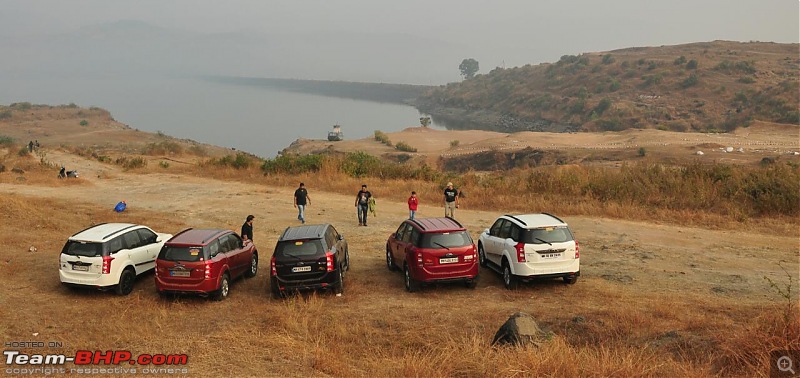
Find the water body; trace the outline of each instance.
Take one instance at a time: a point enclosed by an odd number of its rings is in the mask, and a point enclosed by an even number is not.
[[[13,76],[0,72],[0,104],[19,102],[54,105],[74,103],[82,107],[96,106],[108,110],[116,120],[137,129],[152,132],[160,131],[168,135],[245,151],[267,158],[275,157],[277,153],[298,138],[325,139],[334,124],[340,124],[347,139],[357,139],[372,136],[375,130],[393,132],[419,125],[420,112],[413,106],[313,95],[252,86],[226,84],[188,77],[124,77],[116,75],[71,77],[44,75]],[[434,123],[431,128],[445,129]]]

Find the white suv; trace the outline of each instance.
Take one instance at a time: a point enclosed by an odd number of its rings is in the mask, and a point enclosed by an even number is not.
[[[165,242],[173,236],[171,234],[157,233],[145,226],[125,223],[102,223],[81,231],[71,236],[61,250],[59,275],[61,283],[73,287],[90,287],[100,289],[114,288],[119,295],[128,295],[132,290],[136,276],[154,268],[157,255]]]
[[[503,275],[504,286],[508,289],[514,289],[520,280],[527,281],[533,278],[551,278],[562,277],[568,284],[575,284],[580,274],[580,261],[579,246],[567,224],[557,217],[546,213],[539,214],[511,215],[500,216],[493,224],[480,235],[478,243],[479,261],[482,266],[490,268]]]

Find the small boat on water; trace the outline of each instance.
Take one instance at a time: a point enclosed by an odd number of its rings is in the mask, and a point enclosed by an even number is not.
[[[341,130],[341,126],[339,125],[333,125],[333,131],[328,132],[328,140],[331,141],[342,141],[344,138],[343,132]]]

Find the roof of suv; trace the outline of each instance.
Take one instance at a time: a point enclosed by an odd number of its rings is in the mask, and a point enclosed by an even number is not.
[[[442,217],[438,218],[420,218],[406,221],[418,227],[423,233],[427,233],[449,231],[460,231],[466,229],[459,222],[452,218],[446,217]]]
[[[123,231],[137,227],[143,227],[139,225],[128,223],[102,223],[83,230],[71,236],[70,239],[91,242],[97,242],[101,243]]]
[[[205,245],[220,235],[230,230],[216,229],[196,229],[190,228],[180,232],[168,240],[166,244],[170,244]]]
[[[567,224],[559,218],[553,215],[546,213],[538,213],[534,214],[506,215],[505,217],[516,221],[526,228],[537,228],[551,226],[563,226]]]
[[[307,225],[291,227],[287,228],[280,237],[279,241],[310,239],[318,239],[323,237],[329,224],[322,224],[318,225]]]

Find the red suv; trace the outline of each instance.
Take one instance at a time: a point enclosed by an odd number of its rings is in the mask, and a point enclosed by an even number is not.
[[[162,248],[156,261],[155,282],[159,294],[170,293],[191,293],[211,296],[217,300],[225,299],[229,293],[230,282],[242,275],[248,278],[256,276],[258,268],[258,252],[252,241],[245,241],[233,231],[218,229],[194,229],[190,228],[179,233],[167,241]]]
[[[476,246],[466,229],[453,218],[434,218],[406,220],[399,227],[389,238],[386,245],[386,263],[389,270],[394,271],[400,268],[404,271],[406,289],[410,292],[418,291],[422,283],[461,281],[471,288],[476,286],[479,272]]]

